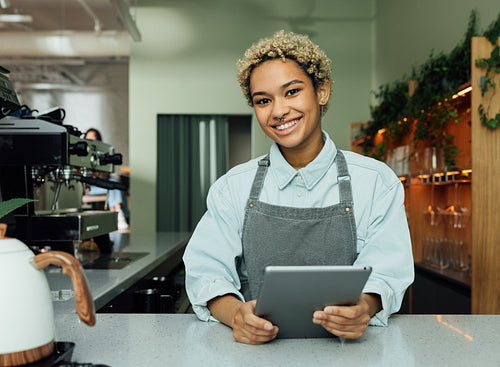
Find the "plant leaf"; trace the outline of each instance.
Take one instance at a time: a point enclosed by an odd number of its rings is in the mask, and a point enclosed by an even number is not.
[[[24,198],[15,198],[6,201],[0,202],[0,219],[8,214],[14,210],[30,202],[36,201],[36,200]]]

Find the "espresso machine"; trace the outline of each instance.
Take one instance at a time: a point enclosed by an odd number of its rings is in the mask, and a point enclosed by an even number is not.
[[[80,185],[92,185],[110,189],[126,190],[126,186],[119,182],[109,180],[109,175],[114,172],[114,166],[122,164],[122,155],[115,152],[112,146],[100,141],[81,138],[82,134],[76,127],[63,124],[64,110],[57,107],[40,114],[32,114],[28,107],[20,104],[6,69],[0,67],[0,194],[3,201],[13,198],[35,198],[34,191],[39,192],[44,185],[49,185],[54,194],[46,209],[35,209],[35,204],[32,202],[14,211],[11,216],[7,235],[18,238],[35,251],[46,249],[60,250],[73,253],[75,242],[104,236],[117,229],[117,213],[105,210],[85,210],[81,208],[58,208],[59,196],[62,188],[71,190]]]

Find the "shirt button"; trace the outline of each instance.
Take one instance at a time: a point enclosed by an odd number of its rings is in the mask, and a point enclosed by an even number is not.
[[[298,192],[297,195],[299,197],[301,197],[302,193],[303,192]]]

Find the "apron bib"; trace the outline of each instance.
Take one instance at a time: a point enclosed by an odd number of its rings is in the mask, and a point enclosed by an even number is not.
[[[270,163],[269,155],[260,160],[246,207],[242,234],[243,256],[248,276],[248,283],[242,280],[242,292],[246,301],[257,298],[262,283],[265,267],[269,265],[352,265],[356,258],[356,227],[353,209],[352,192],[349,173],[344,155],[339,150],[335,159],[338,171],[339,193],[340,203],[323,208],[300,208],[272,205],[259,201],[265,176]]]

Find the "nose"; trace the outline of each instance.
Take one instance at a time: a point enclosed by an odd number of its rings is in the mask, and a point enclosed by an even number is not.
[[[289,113],[290,109],[290,107],[289,107],[284,99],[279,98],[274,101],[272,113],[272,118],[278,121],[279,121],[283,120],[285,116]]]

